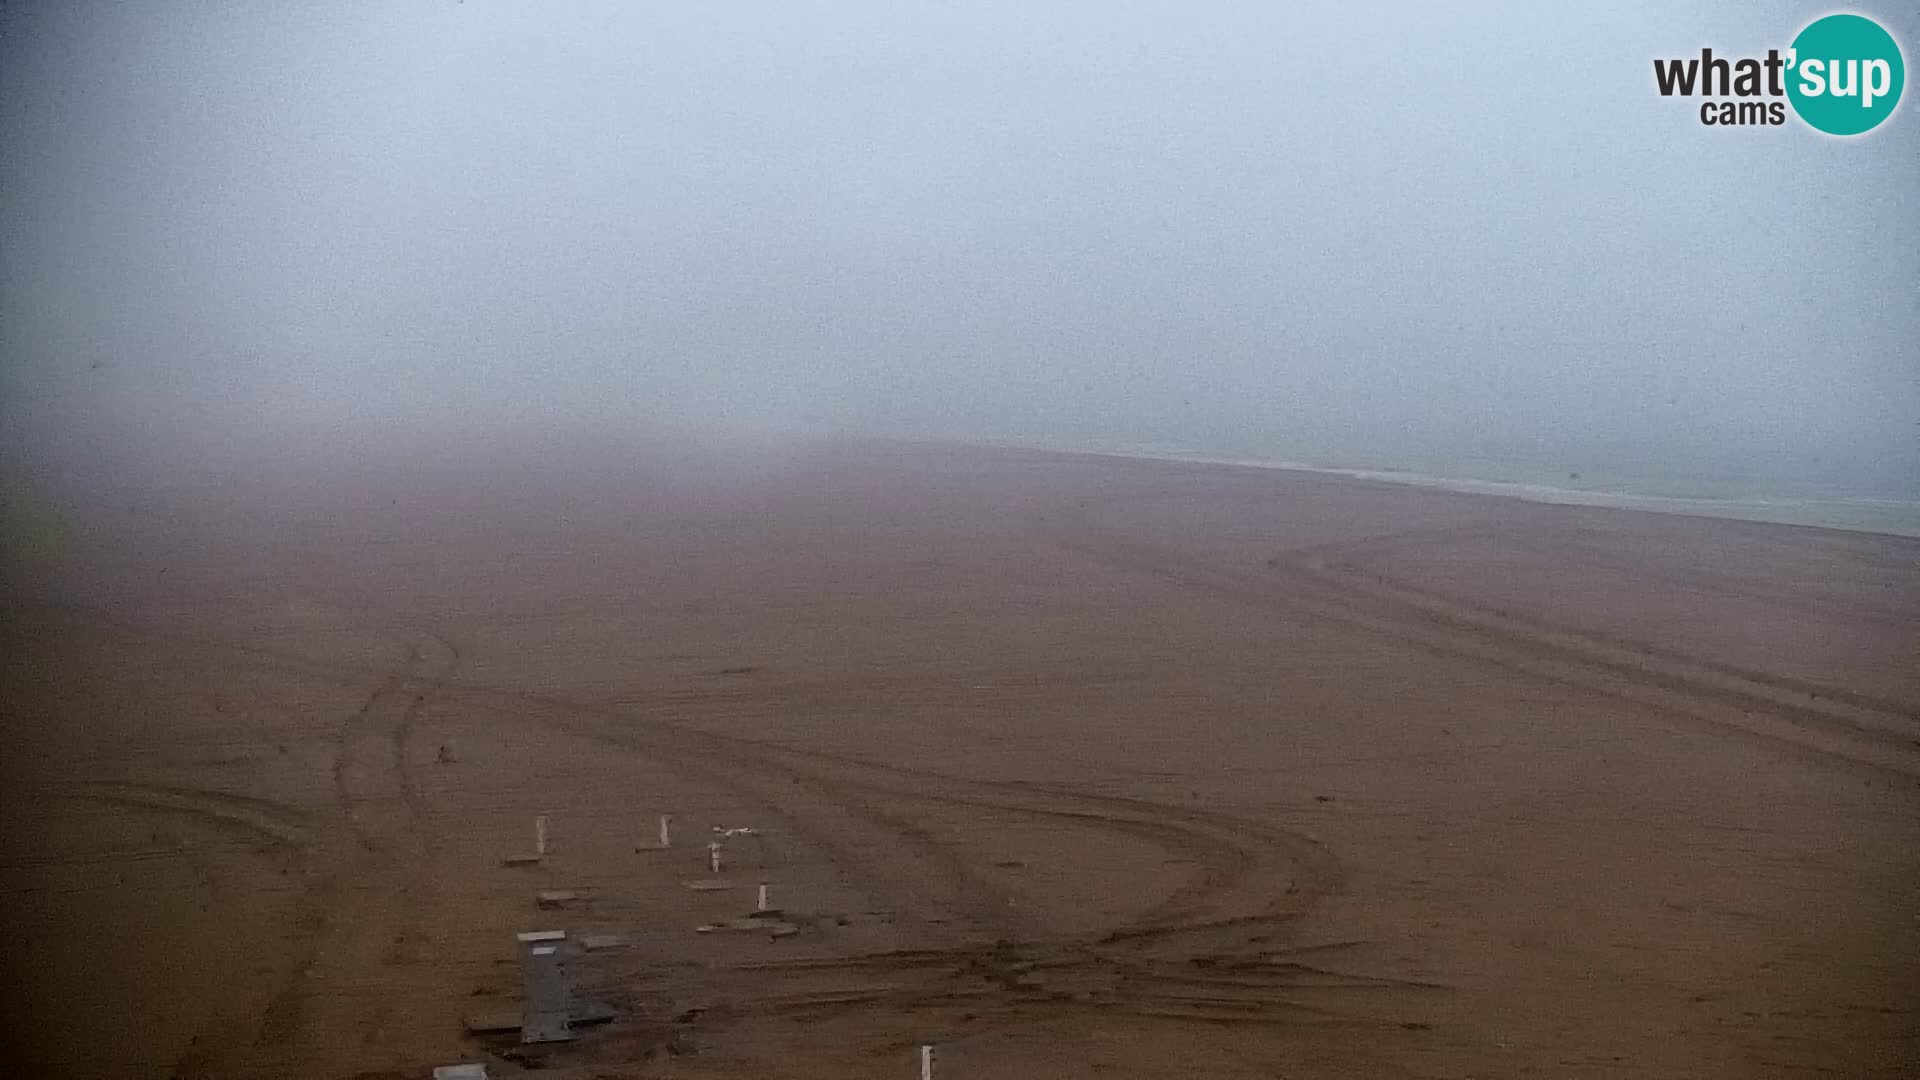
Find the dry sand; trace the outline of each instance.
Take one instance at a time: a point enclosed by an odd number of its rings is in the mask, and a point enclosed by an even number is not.
[[[600,451],[458,470],[431,464],[129,494],[79,510],[57,554],[15,569],[3,628],[7,1076],[424,1076],[430,1065],[485,1057],[461,1017],[518,1003],[517,931],[560,926],[616,931],[630,947],[590,957],[579,978],[623,1015],[543,1060],[558,1076],[912,1078],[920,1042],[938,1044],[938,1077],[1699,1077],[1920,1074],[1920,541],[1811,529],[1546,505],[1292,473],[980,450],[847,446],[694,465]],[[693,932],[750,910],[761,880],[798,934]],[[713,825],[758,829],[727,844],[723,890],[694,891]],[[511,868],[540,812],[551,816],[552,851],[543,865]],[[676,814],[679,845],[643,852],[661,812]],[[540,889],[580,891],[569,910],[538,909]]]

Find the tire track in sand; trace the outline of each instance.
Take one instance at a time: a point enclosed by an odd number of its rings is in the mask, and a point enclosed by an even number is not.
[[[408,1030],[437,1019],[407,1015],[408,1004],[424,997],[419,988],[438,984],[438,975],[423,965],[426,940],[419,920],[431,909],[422,800],[412,777],[408,739],[420,711],[439,695],[461,661],[459,650],[445,638],[426,633],[408,639],[403,657],[336,728],[331,776],[336,816],[329,869],[316,886],[318,901],[303,931],[306,946],[297,976],[278,993],[263,1012],[258,1036],[235,1072],[240,1075],[283,1075],[305,1060],[327,1060],[344,1052],[357,1061],[381,1059],[395,1067],[410,1067]]]
[[[758,1014],[882,1009],[900,1015],[934,1009],[1019,1016],[1084,1009],[1217,1023],[1290,1022],[1321,1011],[1302,1003],[1299,996],[1337,988],[1402,991],[1432,987],[1405,980],[1350,975],[1276,958],[1273,942],[1322,896],[1341,887],[1339,866],[1325,850],[1295,833],[1213,812],[1053,786],[963,778],[926,769],[900,767],[677,724],[636,706],[613,707],[533,695],[543,708],[561,708],[596,720],[560,724],[567,731],[715,776],[737,790],[801,785],[819,799],[798,815],[787,805],[782,815],[812,837],[836,835],[850,818],[886,830],[942,858],[949,875],[938,886],[958,894],[942,897],[968,920],[959,934],[927,933],[928,946],[880,954],[810,959],[790,969],[754,964],[751,990],[731,985],[722,996],[752,1003]],[[1011,814],[1093,834],[1108,832],[1149,841],[1201,868],[1167,897],[1132,919],[1092,933],[1052,935],[1004,918],[1003,891],[984,882],[979,867],[912,819],[957,811],[983,811],[993,819]],[[849,867],[871,884],[887,877],[869,856]],[[848,844],[830,848],[835,861],[849,857]],[[823,979],[837,984],[827,992],[807,988]],[[679,1006],[706,1011],[697,1000]]]
[[[1204,969],[1225,957],[1236,963],[1256,961],[1319,897],[1340,887],[1339,865],[1322,847],[1296,833],[1224,814],[1054,786],[966,778],[706,731],[667,718],[710,697],[727,700],[739,694],[662,694],[659,703],[611,705],[453,679],[459,656],[448,645],[442,669],[428,676],[424,644],[415,644],[398,668],[383,671],[246,645],[235,649],[252,663],[334,678],[374,677],[377,686],[336,731],[333,788],[340,822],[333,847],[348,849],[336,872],[322,880],[304,972],[269,1008],[257,1049],[264,1076],[325,1044],[383,1045],[391,1008],[355,1018],[352,1000],[407,1001],[399,981],[381,992],[323,993],[314,982],[336,983],[332,970],[377,971],[364,949],[393,914],[357,910],[369,888],[405,895],[394,877],[406,830],[393,827],[419,799],[408,778],[407,732],[422,703],[437,694],[517,707],[533,722],[662,763],[735,793],[807,843],[870,893],[904,913],[920,906],[937,914],[907,922],[928,948],[897,953],[893,965],[909,964],[925,986],[896,994],[901,1008],[927,1008],[954,988],[926,995],[953,971],[987,972],[1008,1006],[1020,1011],[1084,1008],[1095,986],[1102,1008],[1179,1013],[1174,1003],[1145,994],[1142,969],[1216,982]],[[1006,910],[1005,892],[973,853],[949,839],[956,831],[987,830],[1007,815],[1089,834],[1088,848],[1106,833],[1150,842],[1198,868],[1155,905],[1096,932],[1065,936],[1047,933]],[[1206,1022],[1253,1022],[1296,1009],[1228,980],[1217,983],[1217,1007],[1189,1011]],[[904,847],[923,856],[910,874],[899,873],[889,852]],[[1259,993],[1313,989],[1298,979],[1267,985]],[[871,958],[846,957],[846,972],[871,969]],[[333,958],[342,946],[359,955],[352,963]],[[221,644],[202,635],[194,643],[206,649]]]
[[[1466,603],[1396,590],[1390,583],[1360,581],[1337,565],[1339,553],[1383,543],[1380,537],[1282,552],[1259,569],[1212,562],[1118,534],[1094,521],[1091,504],[1080,504],[1070,513],[1055,514],[1060,545],[1116,567],[1247,606],[1311,618],[1447,658],[1469,660],[1637,705],[1661,715],[1783,744],[1833,760],[1912,780],[1920,779],[1920,747],[1911,717],[1896,715],[1861,694],[1834,701],[1802,701],[1800,692],[1773,677],[1669,652],[1663,657],[1596,640],[1566,628],[1542,629],[1520,620],[1475,611]],[[1402,534],[1404,543],[1431,543],[1448,534],[1445,530]]]

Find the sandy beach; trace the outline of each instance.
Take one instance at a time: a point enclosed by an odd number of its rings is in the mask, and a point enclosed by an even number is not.
[[[593,448],[498,455],[477,470],[428,461],[157,490],[70,506],[64,539],[11,571],[0,652],[8,746],[3,763],[8,1075],[55,1077],[425,1077],[436,1064],[485,1060],[499,1077],[533,1062],[555,1077],[913,1078],[921,1044],[935,1045],[936,1077],[1911,1077],[1920,1060],[1920,539],[1533,502],[1295,472],[913,444],[848,444],[696,460]],[[615,1018],[518,1064],[512,1039],[469,1035],[463,1019],[519,1009],[519,932],[555,927],[619,937],[579,962],[578,986]],[[780,928],[721,929],[751,912],[764,882]],[[550,851],[538,865],[502,865],[532,851],[535,815],[548,817]],[[718,876],[706,867],[713,829],[753,829],[726,840]],[[674,845],[651,851],[660,814],[674,815]]]

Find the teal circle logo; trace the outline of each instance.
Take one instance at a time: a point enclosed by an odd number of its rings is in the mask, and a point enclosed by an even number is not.
[[[1867,132],[1883,122],[1895,109],[1904,87],[1904,61],[1894,37],[1873,20],[1854,14],[1834,14],[1818,19],[1804,28],[1794,40],[1789,58],[1788,97],[1796,113],[1811,127],[1831,135],[1850,136]]]

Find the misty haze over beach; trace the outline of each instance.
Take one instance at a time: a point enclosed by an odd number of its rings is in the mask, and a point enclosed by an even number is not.
[[[182,440],[238,457],[391,433],[602,430],[689,437],[879,435],[1095,448],[1172,444],[1196,454],[1475,476],[1602,477],[1660,493],[1920,498],[1920,216],[1910,202],[1920,127],[1906,122],[1849,142],[1788,131],[1708,131],[1654,108],[1646,55],[1703,41],[1746,48],[1729,26],[1796,29],[1793,5],[1551,11],[1520,3],[1382,12],[1114,5],[689,9],[641,4],[569,9],[468,3],[357,7],[9,5],[4,17],[0,393],[15,454],[96,461]]]

